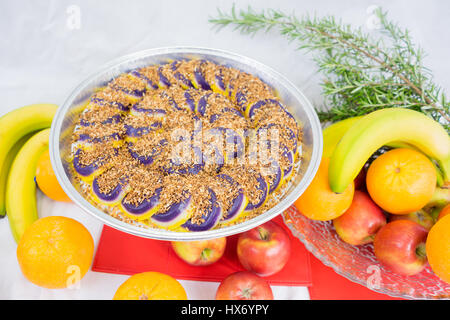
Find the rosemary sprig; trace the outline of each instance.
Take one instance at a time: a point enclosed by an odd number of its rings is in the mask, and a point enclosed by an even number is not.
[[[386,12],[378,8],[376,12],[381,26],[379,39],[375,39],[362,31],[361,28],[355,28],[336,20],[331,16],[322,18],[306,16],[299,18],[292,14],[286,14],[278,10],[270,9],[256,12],[251,8],[237,12],[234,4],[229,15],[218,9],[218,17],[208,20],[220,28],[230,25],[244,34],[253,34],[259,31],[268,31],[275,28],[290,41],[295,41],[299,43],[298,49],[303,49],[315,53],[314,59],[325,78],[322,83],[323,92],[326,98],[325,103],[332,108],[319,107],[317,111],[321,121],[338,121],[349,117],[363,115],[376,110],[389,107],[401,107],[413,109],[426,114],[442,124],[450,132],[450,104],[440,87],[433,83],[431,71],[423,66],[423,50],[412,43],[408,31],[387,20]]]

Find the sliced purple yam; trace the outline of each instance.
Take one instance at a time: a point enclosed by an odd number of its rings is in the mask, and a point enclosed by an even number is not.
[[[121,103],[114,101],[109,102],[101,98],[99,98],[93,97],[95,98],[91,98],[91,102],[95,103],[102,106],[110,104],[116,107],[121,111],[129,111],[129,106],[126,106]]]
[[[161,117],[165,117],[165,116],[167,113],[167,111],[163,109],[155,109],[141,108],[136,104],[132,107],[132,111],[139,112],[154,116]]]
[[[271,194],[277,189],[280,184],[282,180],[283,174],[283,172],[278,162],[274,160],[271,163],[272,168],[275,167],[275,172],[274,179],[271,181],[269,189],[269,194]]]
[[[178,219],[180,219],[186,212],[189,208],[191,204],[191,194],[185,200],[177,202],[171,205],[167,211],[159,213],[153,215],[151,219],[156,223],[162,225],[171,225],[176,223]]]
[[[260,173],[258,173],[257,180],[257,190],[261,190],[262,194],[261,198],[258,203],[252,203],[249,201],[245,209],[245,211],[250,211],[258,208],[263,205],[267,197],[268,193],[268,186],[266,181]]]
[[[244,118],[244,115],[238,110],[234,108],[226,107],[224,108],[220,111],[224,113],[228,112],[232,113],[240,117]]]
[[[136,159],[141,163],[145,165],[147,165],[152,164],[156,157],[161,154],[162,150],[167,144],[168,143],[166,139],[163,139],[159,141],[158,145],[152,148],[152,151],[150,155],[141,155],[138,153],[132,150],[132,148],[134,144],[131,142],[128,143],[128,148],[131,156]]]
[[[162,67],[159,67],[158,69],[158,73],[160,82],[162,85],[167,87],[171,86],[171,84],[169,80],[170,79],[167,79],[162,72]]]
[[[183,108],[179,106],[175,100],[171,97],[168,96],[168,98],[169,102],[174,109],[179,110],[184,110]]]
[[[152,123],[150,126],[141,127],[137,127],[137,128],[126,124],[124,125],[126,132],[126,136],[131,137],[140,137],[151,132],[159,129],[162,128],[162,122],[157,122]]]
[[[247,96],[243,93],[239,91],[239,92],[236,93],[236,99],[235,97],[236,103],[241,109],[244,113],[247,105]]]
[[[204,165],[210,165],[208,166],[214,165],[216,170],[214,171],[219,172],[224,165],[225,163],[225,159],[224,155],[220,151],[218,147],[210,144],[209,143],[206,147],[208,151],[213,151],[211,152],[203,152],[202,157],[203,155],[203,161]]]
[[[228,211],[224,214],[223,219],[224,221],[228,221],[232,219],[238,214],[240,213],[245,199],[245,196],[241,187],[239,185],[237,196],[232,200],[232,204]],[[223,174],[218,174],[217,177],[233,185],[238,185],[238,183],[232,179],[229,175]]]
[[[282,158],[283,156],[287,160],[289,164],[283,171],[284,176],[287,177],[292,173],[294,162],[294,157],[292,151],[291,151],[285,146],[283,149],[282,154]]]
[[[216,194],[209,187],[208,191],[210,196],[209,201],[209,207],[206,212],[201,216],[204,221],[199,224],[193,223],[190,218],[181,226],[191,231],[197,232],[202,231],[209,230],[215,227],[219,222],[222,217],[223,212],[217,200]]]
[[[215,114],[211,115],[209,122],[210,120],[210,123],[213,123],[219,119],[221,115],[219,114]]]
[[[190,146],[194,152],[194,158],[192,162],[192,158],[189,164],[183,163],[183,159],[174,158],[176,159],[171,158],[168,165],[163,166],[162,170],[168,174],[190,174],[195,175],[202,171],[205,165],[203,161],[203,154],[201,148],[194,146]]]
[[[223,113],[231,113],[243,118],[245,118],[244,117],[240,111],[234,108],[226,107],[224,107],[221,111],[221,113],[219,114],[215,114],[211,115],[210,120],[209,118],[210,123],[214,123],[216,121],[221,117]]]
[[[122,208],[129,213],[133,215],[143,215],[147,213],[151,210],[155,208],[159,203],[160,196],[162,189],[163,188],[158,188],[151,197],[145,199],[138,205],[137,206],[133,204],[125,202],[125,197],[122,201]]]
[[[164,169],[167,174],[190,174],[195,175],[199,173],[203,169],[204,165],[202,164],[194,164],[194,165],[187,167],[176,167],[177,165],[172,166]]]
[[[97,143],[109,141],[117,141],[121,140],[121,137],[119,133],[113,133],[113,134],[106,136],[98,138],[92,138],[87,134],[80,134],[79,137],[79,141],[87,142],[92,143]]]
[[[244,205],[245,196],[241,189],[238,194],[233,200],[232,205],[228,211],[223,219],[224,221],[228,221],[232,219],[242,211],[243,203]]]
[[[270,103],[277,104],[282,110],[287,112],[286,110],[281,104],[278,100],[272,99],[263,99],[265,100],[260,100],[255,103],[249,107],[248,116],[251,120],[254,116],[256,111],[262,107]]]
[[[123,184],[124,180],[120,181],[115,188],[108,193],[106,194],[101,192],[98,184],[97,177],[95,177],[92,184],[92,189],[96,196],[101,200],[105,202],[114,202],[121,198],[124,194],[124,189]]]
[[[191,95],[188,91],[185,91],[184,94],[184,96],[186,100],[186,102],[192,112],[195,112],[196,106],[194,98]]]
[[[239,158],[243,156],[245,151],[245,143],[242,138],[238,133],[231,129],[225,128],[218,128],[221,129],[225,132],[225,142],[226,144],[225,151],[227,155],[227,159],[234,159]],[[226,152],[229,151],[229,146],[233,144],[233,148],[231,148],[234,152],[230,154]]]
[[[215,77],[216,81],[216,85],[218,86],[220,90],[225,91],[227,89],[226,85],[224,81],[224,76],[222,70],[219,70],[219,74],[216,74]]]
[[[174,70],[174,75],[175,79],[176,79],[182,83],[185,87],[190,88],[194,88],[192,82],[181,73],[178,71],[177,70],[179,63],[179,61],[175,61],[171,64],[171,68],[173,72]]]
[[[208,134],[215,135],[223,135],[225,143],[225,149],[224,151],[228,160],[242,157],[245,151],[245,143],[241,135],[240,135],[235,131],[231,129],[222,127],[218,127],[214,128],[208,130]],[[232,151],[232,153],[228,153],[228,151]]]
[[[294,162],[294,155],[292,151],[285,145],[283,144],[279,144],[278,147],[278,155],[275,155],[279,158],[273,159],[273,158],[272,152],[271,154],[271,158],[269,158],[269,162],[270,161],[272,166],[277,168],[277,172],[279,167],[281,169],[280,162],[278,161],[280,156],[286,160],[283,162],[288,163],[287,167],[283,169],[283,176],[285,176],[292,171],[293,166]],[[270,150],[271,147],[273,142],[269,140],[266,141],[267,150]]]
[[[104,125],[109,124],[115,124],[120,122],[122,118],[123,117],[119,114],[116,114],[100,122],[100,123]],[[95,122],[90,122],[86,120],[82,119],[80,121],[80,125],[86,127],[91,126],[95,124]]]
[[[130,72],[132,75],[143,80],[147,83],[150,88],[154,89],[158,89],[158,85],[155,83],[150,79],[144,75],[142,74],[137,70],[134,70]]]
[[[269,194],[273,193],[278,187],[280,185],[282,176],[283,176],[280,165],[277,162],[277,170],[275,174],[275,178],[273,179],[269,189]]]
[[[80,163],[79,159],[79,155],[81,151],[81,149],[79,149],[75,152],[73,160],[73,165],[76,172],[82,176],[86,177],[92,175],[99,168],[100,164],[96,161],[91,164],[84,166]]]
[[[204,95],[199,99],[199,100],[197,108],[198,113],[202,116],[204,116],[206,112],[207,103],[209,96],[213,93],[208,93]]]
[[[271,123],[260,127],[257,130],[257,134],[259,135],[261,130],[267,130],[268,133],[272,127],[276,127],[276,126],[280,127],[287,133],[289,141],[291,142],[293,146],[292,150],[294,154],[296,153],[297,149],[297,143],[298,139],[297,135],[293,130],[288,127],[287,126],[275,123]]]
[[[201,89],[206,90],[211,90],[211,87],[207,82],[205,78],[202,73],[198,70],[195,70],[194,73],[194,77],[196,82],[199,86]]]
[[[114,86],[114,89],[120,91],[121,91],[130,96],[136,97],[137,98],[141,98],[145,93],[147,89],[145,88],[140,90],[138,89],[130,90],[126,88],[119,86]]]
[[[203,125],[201,120],[198,116],[194,114],[192,117],[192,118],[194,121],[194,128],[193,133],[191,138],[194,142],[195,141],[195,137],[196,135],[201,133],[203,128]]]

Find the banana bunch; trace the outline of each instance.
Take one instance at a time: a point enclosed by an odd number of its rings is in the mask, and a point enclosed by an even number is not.
[[[34,104],[17,109],[5,115],[0,118],[0,217],[4,217],[7,212],[12,234],[17,242],[25,230],[25,229],[37,219],[36,192],[36,185],[34,179],[36,171],[37,162],[41,154],[48,148],[50,127],[57,108],[54,104]]]
[[[389,108],[376,111],[361,117],[347,119],[324,129],[324,155],[330,157],[329,178],[329,183],[332,190],[337,193],[342,192],[353,180],[373,153],[383,146],[413,148],[419,150],[433,160],[438,173],[438,184],[442,186],[449,184],[450,174],[450,138],[446,131],[439,123],[419,112],[402,108]]]

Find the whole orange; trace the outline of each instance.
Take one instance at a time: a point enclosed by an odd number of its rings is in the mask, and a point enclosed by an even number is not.
[[[170,276],[159,272],[144,272],[142,273],[136,274],[127,279],[117,290],[113,298],[115,300],[187,300],[187,296],[185,291],[181,284],[177,280]]]
[[[418,151],[405,148],[400,148],[391,150],[383,154],[373,161],[368,170],[366,180],[367,189],[371,197],[381,208],[390,213],[395,214],[407,214],[418,210],[424,207],[431,198],[435,190],[437,178],[435,168],[429,159],[424,155]]]
[[[71,202],[71,200],[65,193],[57,180],[50,161],[49,151],[48,150],[42,154],[38,161],[36,172],[36,182],[40,190],[47,196],[53,200],[65,202]]]
[[[438,220],[444,217],[445,216],[450,214],[450,204],[447,204],[440,212],[437,220]]]
[[[49,216],[38,220],[28,227],[19,242],[17,249],[17,256],[18,262],[24,276],[33,283],[39,286],[47,288],[65,288],[78,282],[87,272],[91,264],[93,256],[94,246],[93,238],[89,232],[82,224],[75,220],[70,218],[59,216]]]
[[[302,214],[311,219],[325,221],[335,219],[344,213],[351,205],[354,193],[354,184],[353,182],[345,189],[343,193],[338,194],[333,192],[330,188],[328,178],[329,158],[324,157],[322,160],[317,172],[311,183],[302,195],[296,200],[295,205]]]
[[[426,243],[426,250],[428,261],[434,273],[444,281],[450,284],[450,215],[446,215],[439,220],[437,222],[431,229],[428,235]]]

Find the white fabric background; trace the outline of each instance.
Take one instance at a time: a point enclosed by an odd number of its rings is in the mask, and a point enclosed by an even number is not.
[[[295,83],[314,104],[322,104],[319,85],[320,79],[309,56],[295,50],[295,43],[289,43],[274,31],[267,34],[259,33],[252,37],[241,35],[228,28],[218,32],[212,30],[207,17],[215,16],[217,6],[228,13],[231,6],[231,1],[203,0],[180,1],[170,0],[159,1],[105,0],[100,1],[52,0],[30,1],[1,0],[0,8],[0,115],[24,105],[41,102],[61,104],[74,87],[103,64],[122,55],[149,48],[183,45],[219,48],[239,53],[260,61],[282,73]],[[307,1],[281,0],[275,1],[262,0],[258,1],[237,1],[237,8],[245,8],[250,4],[256,9],[273,7],[300,15],[308,13],[320,15],[333,14],[344,21],[363,28],[369,32],[377,32],[367,27],[371,20],[370,6],[380,5],[389,12],[391,18],[410,29],[415,42],[420,44],[428,54],[425,60],[426,64],[434,73],[436,81],[449,93],[450,83],[450,43],[448,33],[450,29],[450,1],[327,1],[323,0]],[[26,281],[19,270],[15,253],[16,245],[10,233],[7,218],[0,221],[0,299],[111,299],[116,289],[128,277],[89,271],[81,283],[79,289],[51,290],[42,289]],[[102,224],[73,205],[54,202],[38,193],[39,216],[62,215],[77,219],[89,229],[97,244]],[[218,283],[181,281],[191,299],[213,299]],[[309,299],[307,288],[273,286],[275,299]],[[73,28],[72,11],[80,10],[80,29]]]

